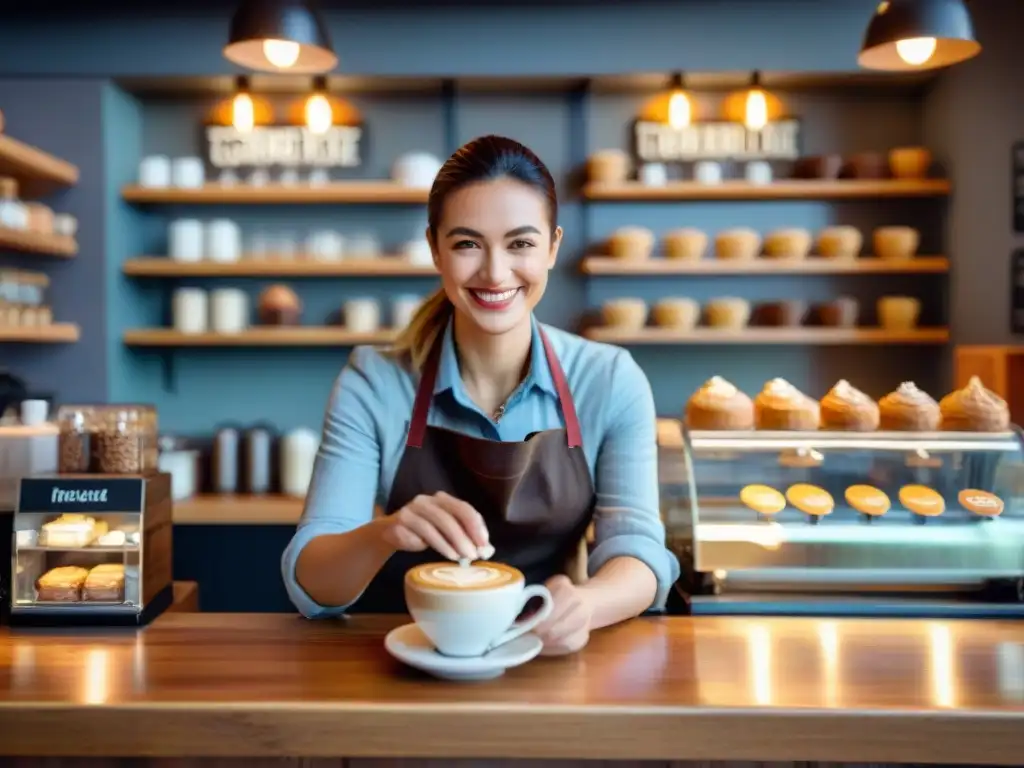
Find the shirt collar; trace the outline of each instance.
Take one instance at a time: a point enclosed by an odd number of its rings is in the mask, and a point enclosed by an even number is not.
[[[451,389],[457,395],[466,396],[460,374],[453,333],[454,318],[450,318],[444,333],[437,377],[434,388],[434,395]],[[531,317],[531,327],[532,333],[530,369],[523,384],[524,389],[536,387],[552,395],[557,396],[553,378],[546,356],[540,332],[540,326],[535,317]]]

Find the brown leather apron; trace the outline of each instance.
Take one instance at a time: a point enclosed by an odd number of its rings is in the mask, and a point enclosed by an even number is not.
[[[580,426],[564,372],[542,328],[539,334],[561,406],[565,428],[530,433],[523,442],[502,442],[473,437],[427,424],[443,345],[443,335],[438,338],[423,368],[414,403],[406,446],[396,472],[385,513],[392,514],[420,494],[431,495],[443,491],[470,504],[484,516],[495,551],[493,559],[514,566],[524,573],[527,583],[541,583],[564,570],[575,555],[594,514],[595,490],[583,449]],[[406,613],[402,580],[408,568],[440,559],[440,555],[430,549],[422,553],[397,552],[388,560],[353,607],[351,613]]]

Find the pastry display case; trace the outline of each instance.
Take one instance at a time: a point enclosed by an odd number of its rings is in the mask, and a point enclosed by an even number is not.
[[[934,616],[1024,616],[1024,433],[1005,419],[1005,404],[975,382],[943,398],[941,405],[909,383],[877,402],[841,381],[819,403],[776,379],[753,401],[723,380],[712,380],[692,398],[683,420],[659,424],[661,496],[670,545],[680,558],[684,575],[678,586],[693,614],[774,614]]]
[[[10,619],[12,624],[55,625],[143,625],[167,608],[172,602],[172,513],[169,474],[153,473],[144,475],[50,475],[21,479],[13,521],[11,571]]]

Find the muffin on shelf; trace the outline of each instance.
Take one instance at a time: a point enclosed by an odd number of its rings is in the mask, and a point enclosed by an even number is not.
[[[1009,430],[1010,418],[1007,402],[998,395],[985,387],[977,376],[973,376],[964,388],[951,392],[940,401],[941,429],[949,431],[1000,432]]]
[[[750,303],[744,299],[728,297],[723,297],[710,300],[704,305],[704,314],[707,325],[713,328],[721,330],[740,330],[748,325],[751,312]]]
[[[766,382],[762,390],[754,400],[756,428],[762,430],[807,431],[818,429],[820,415],[818,402],[803,393],[784,379],[776,378]]]
[[[700,306],[698,302],[689,298],[680,297],[661,299],[653,305],[651,312],[651,319],[654,325],[661,327],[677,330],[689,331],[696,327],[700,318]]]
[[[257,306],[257,313],[259,324],[264,325],[290,326],[299,325],[302,317],[303,305],[296,292],[286,285],[280,284],[274,284],[266,288],[259,296]]]
[[[815,305],[811,311],[809,319],[810,324],[823,327],[846,328],[851,328],[857,325],[859,314],[859,302],[855,299],[848,297],[839,297],[831,301]]]
[[[880,421],[879,406],[873,399],[844,380],[839,380],[820,402],[821,428],[826,429],[844,431],[873,431],[878,428]]]
[[[698,260],[703,257],[707,249],[709,239],[707,234],[701,230],[693,228],[681,228],[666,233],[663,237],[663,247],[665,256],[670,259],[693,260]]]
[[[715,257],[721,259],[750,260],[757,257],[761,249],[761,237],[759,233],[749,228],[733,228],[717,233],[715,237]]]
[[[941,413],[939,405],[931,396],[921,390],[912,382],[904,382],[894,391],[883,397],[878,403],[880,415],[880,426],[881,430],[926,432],[938,430],[941,419]]]
[[[597,151],[590,155],[587,161],[587,173],[589,181],[597,183],[620,183],[627,180],[630,172],[630,158],[624,151],[617,149],[604,149]]]
[[[875,229],[873,233],[873,244],[874,254],[880,258],[890,260],[905,260],[913,258],[919,246],[920,236],[918,230],[907,226],[888,226]]]
[[[628,226],[617,229],[608,239],[608,252],[613,257],[628,260],[643,260],[649,258],[652,252],[655,240],[655,236],[651,230],[642,227]]]
[[[799,327],[803,322],[807,314],[807,306],[805,302],[798,300],[784,300],[780,301],[761,303],[755,306],[751,316],[751,325],[761,327]]]
[[[932,153],[924,147],[901,147],[891,149],[888,154],[889,168],[894,178],[911,180],[927,178],[932,162]]]
[[[915,298],[902,296],[887,296],[879,299],[877,303],[877,312],[880,326],[885,330],[896,331],[908,331],[914,329],[917,325],[921,310],[921,302]]]
[[[800,228],[789,228],[774,231],[767,234],[764,239],[763,249],[765,257],[780,259],[801,259],[806,258],[810,251],[813,238],[808,230]]]
[[[692,430],[749,430],[754,428],[754,405],[750,398],[731,383],[720,377],[714,376],[695,392],[687,402],[685,410],[685,424]]]
[[[860,230],[851,226],[840,225],[823,228],[818,234],[816,248],[819,255],[824,258],[841,259],[854,259],[858,257],[863,245],[863,236]]]
[[[622,298],[608,301],[603,304],[601,310],[602,320],[607,327],[623,330],[640,330],[646,323],[648,311],[647,305],[643,300],[635,298]]]

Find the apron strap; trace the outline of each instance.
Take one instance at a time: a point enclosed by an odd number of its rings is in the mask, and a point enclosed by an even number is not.
[[[416,448],[422,447],[439,367],[445,332],[442,332],[437,338],[424,365],[416,392],[406,446]],[[572,448],[582,448],[581,430],[574,402],[564,372],[543,328],[538,328],[547,361],[563,414],[567,436],[567,445]]]

